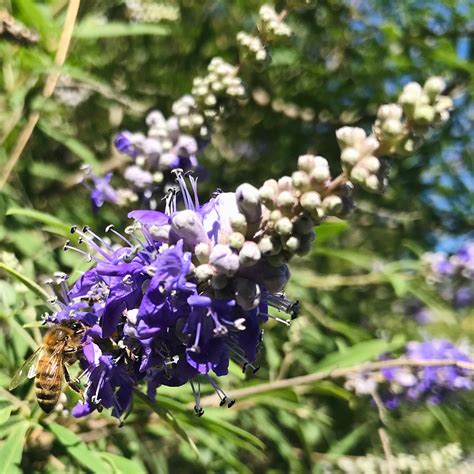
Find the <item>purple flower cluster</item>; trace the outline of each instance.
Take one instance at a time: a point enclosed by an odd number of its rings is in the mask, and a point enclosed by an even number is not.
[[[91,200],[95,211],[106,202],[119,206],[123,206],[139,201],[153,209],[157,207],[156,193],[172,182],[171,170],[179,168],[185,171],[191,170],[195,171],[199,169],[198,162],[198,155],[209,142],[208,128],[204,124],[203,117],[190,111],[192,98],[185,96],[174,104],[173,110],[177,113],[166,119],[160,111],[156,110],[149,113],[146,119],[148,130],[146,134],[123,131],[115,137],[114,143],[118,152],[127,156],[132,159],[132,163],[128,163],[120,172],[123,183],[118,189],[111,186],[112,172],[102,177],[98,177],[89,172],[90,179],[84,181],[91,191]],[[188,107],[183,112],[184,105]],[[183,117],[184,112],[188,114]]]
[[[388,384],[388,388],[383,397],[386,406],[390,409],[397,407],[402,400],[421,401],[426,401],[430,403],[439,403],[451,392],[474,389],[474,381],[468,371],[453,365],[449,366],[431,366],[416,368],[402,367],[382,369],[381,373]],[[466,351],[459,348],[448,340],[435,340],[420,342],[411,342],[407,344],[405,357],[410,360],[424,361],[437,360],[444,360],[464,362],[473,362]]]
[[[74,416],[83,416],[97,409],[110,408],[115,416],[120,417],[130,404],[133,386],[145,381],[151,398],[159,385],[178,386],[189,382],[196,399],[196,414],[202,414],[200,403],[200,382],[205,380],[212,384],[221,399],[221,404],[233,404],[208,374],[227,375],[230,358],[250,369],[257,370],[253,365],[262,336],[260,325],[269,318],[268,307],[272,306],[294,317],[297,307],[280,292],[290,276],[286,265],[273,266],[260,257],[257,245],[250,239],[237,244],[231,242],[237,225],[242,231],[248,225],[244,212],[254,209],[240,192],[217,194],[203,206],[198,202],[195,178],[189,177],[190,188],[182,172],[176,172],[179,189],[171,189],[166,200],[166,212],[136,210],[128,215],[135,221],[122,235],[110,227],[106,230],[114,239],[100,238],[89,228],[73,228],[72,232],[79,235],[79,245],[86,244],[85,250],[66,243],[64,249],[81,253],[95,263],[69,290],[61,278],[62,300],[60,310],[46,318],[55,324],[68,317],[82,321],[87,327],[81,364],[87,381],[84,403],[80,402],[73,410]],[[183,197],[184,209],[178,209],[177,195]]]

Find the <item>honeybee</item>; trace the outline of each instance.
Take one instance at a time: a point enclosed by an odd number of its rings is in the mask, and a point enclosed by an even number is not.
[[[78,382],[71,380],[66,366],[75,361],[82,347],[81,340],[86,328],[81,322],[74,320],[66,320],[51,327],[45,335],[42,344],[26,361],[15,374],[8,389],[13,390],[27,378],[35,378],[36,396],[38,404],[44,412],[49,413],[54,409],[62,392],[62,385],[63,377],[71,388],[82,395]]]

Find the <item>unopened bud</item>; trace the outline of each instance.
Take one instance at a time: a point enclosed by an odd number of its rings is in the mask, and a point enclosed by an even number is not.
[[[222,273],[229,276],[233,275],[237,271],[239,267],[239,257],[234,253],[232,251],[230,247],[222,244],[218,244],[213,248],[209,257],[209,263],[214,266],[218,273]]]
[[[208,264],[202,264],[194,268],[194,273],[196,277],[199,282],[207,281],[214,275],[214,271],[212,267]]]
[[[301,191],[305,191],[308,189],[310,180],[309,181],[309,177],[307,173],[303,171],[296,171],[292,173],[292,183],[294,188],[299,190]]]
[[[328,167],[320,166],[318,166],[313,169],[310,175],[311,179],[312,180],[317,183],[323,183],[327,181],[330,177],[330,171]]]
[[[365,167],[361,166],[355,166],[351,171],[351,175],[350,173],[351,179],[352,179],[357,182],[364,182],[366,179],[370,174],[370,173]]]
[[[276,209],[270,213],[270,220],[274,222],[275,222],[282,218],[283,216],[282,212],[280,210]]]
[[[258,189],[248,183],[244,183],[238,187],[235,193],[238,207],[240,211],[244,214],[248,223],[255,223],[259,221],[261,217],[261,206],[259,193]]]
[[[261,254],[266,255],[271,255],[276,253],[281,249],[276,247],[274,240],[267,236],[265,236],[258,243]]]
[[[282,176],[278,181],[278,190],[281,191],[290,191],[293,189],[293,185],[291,177],[287,176]]]
[[[428,79],[425,83],[423,88],[425,92],[431,100],[434,100],[437,96],[443,92],[446,87],[446,84],[443,78],[434,76]]]
[[[261,253],[259,247],[255,242],[247,241],[242,247],[239,253],[239,259],[240,265],[245,266],[250,266],[258,262],[261,257]]]
[[[298,159],[298,166],[299,170],[309,173],[312,171],[315,165],[315,156],[313,155],[301,155]]]
[[[342,211],[343,207],[343,203],[342,198],[336,195],[330,195],[326,197],[325,197],[322,203],[322,205],[329,215],[336,215],[340,213]]]
[[[289,218],[285,217],[280,218],[275,224],[275,231],[280,235],[290,235],[293,229],[293,225]]]
[[[283,247],[287,250],[293,253],[296,252],[299,247],[300,242],[298,238],[294,236],[290,236],[287,240],[283,242]]]
[[[284,209],[289,210],[296,206],[298,202],[297,198],[289,191],[282,191],[278,196],[276,202],[277,206]]]
[[[321,205],[321,198],[319,194],[319,193],[312,191],[310,192],[304,193],[300,198],[300,204],[303,208],[309,212],[311,212]]]
[[[195,246],[194,252],[198,260],[201,264],[207,263],[209,258],[210,252],[210,246],[206,243],[201,242]]]
[[[194,247],[196,245],[200,242],[207,242],[207,237],[199,215],[195,212],[189,209],[186,209],[175,214],[171,219],[171,229],[175,232],[177,236],[181,238],[189,245]]]
[[[341,153],[341,160],[347,164],[351,166],[354,166],[360,158],[360,153],[356,148],[350,147],[346,147]]]
[[[373,175],[369,175],[365,180],[365,183],[364,183],[367,188],[374,191],[380,190],[381,186],[379,179],[376,175],[372,174]]]
[[[234,232],[238,232],[244,235],[246,234],[247,228],[247,223],[246,219],[244,215],[240,213],[236,213],[231,215],[230,219],[230,223],[231,227]]]
[[[414,111],[413,118],[416,122],[419,122],[423,124],[427,124],[432,123],[435,117],[435,112],[434,108],[429,105],[418,105],[420,106],[416,106]]]
[[[336,133],[337,140],[341,148],[350,147],[348,146],[356,147],[360,143],[366,138],[366,134],[363,128],[357,127],[352,127],[346,126],[337,130]]]
[[[277,193],[273,187],[264,185],[259,190],[259,194],[261,202],[267,207],[271,208],[274,206],[275,200]]]
[[[374,156],[370,156],[363,159],[360,164],[365,167],[368,171],[372,173],[376,173],[380,168],[380,162],[378,158]]]
[[[229,241],[228,239],[229,246],[233,248],[233,249],[240,250],[244,244],[245,242],[245,237],[242,233],[238,232],[232,232],[229,236]]]

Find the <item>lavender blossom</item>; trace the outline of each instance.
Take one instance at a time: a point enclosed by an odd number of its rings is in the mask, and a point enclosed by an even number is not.
[[[464,390],[473,390],[474,382],[468,371],[454,366],[444,366],[436,367],[432,366],[413,369],[406,367],[382,369],[381,373],[389,385],[385,396],[388,408],[398,405],[401,400],[424,401],[431,403],[440,403],[449,393]],[[451,342],[439,339],[422,342],[411,342],[407,344],[405,357],[410,360],[428,361],[433,360],[447,360],[467,362],[472,362],[471,358],[465,350],[457,347]]]

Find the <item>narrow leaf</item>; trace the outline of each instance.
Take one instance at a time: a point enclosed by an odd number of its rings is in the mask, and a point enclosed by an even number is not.
[[[11,474],[18,471],[22,456],[23,448],[27,431],[29,427],[29,422],[23,421],[16,425],[10,433],[7,439],[0,449],[0,474]]]

